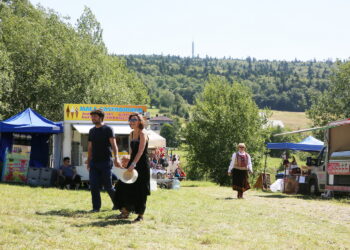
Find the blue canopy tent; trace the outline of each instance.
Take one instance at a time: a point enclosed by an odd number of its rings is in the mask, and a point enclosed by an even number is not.
[[[45,133],[49,134],[58,133],[63,133],[63,128],[62,123],[56,123],[49,120],[39,114],[33,110],[29,108],[8,119],[0,122],[0,132],[3,133],[7,132],[16,133]]]
[[[321,141],[311,136],[310,136],[298,143],[267,143],[267,148],[270,149],[289,150],[309,151],[314,152],[321,151],[324,146],[324,143]]]
[[[324,143],[321,141],[311,136],[308,136],[308,137],[302,140],[301,142],[297,143],[267,143],[267,147],[268,149],[287,150],[296,150],[301,151],[316,152],[321,151],[324,147]],[[266,162],[267,156],[266,154],[265,163],[265,170],[266,168],[267,163]],[[284,176],[286,176],[286,168],[285,168],[283,177]],[[283,183],[283,193],[285,190],[285,186]]]
[[[54,134],[63,133],[63,124],[50,121],[36,112],[29,108],[8,119],[0,122],[0,162],[4,162],[5,154],[6,150],[10,151],[12,147],[13,139],[13,133],[29,134],[32,136],[31,141],[31,152],[29,165],[36,167],[46,167],[48,162],[49,156],[49,145],[48,143],[50,135]]]

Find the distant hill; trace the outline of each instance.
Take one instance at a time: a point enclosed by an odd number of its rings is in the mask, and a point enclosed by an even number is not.
[[[255,101],[260,108],[268,107],[275,110],[292,111],[304,111],[310,107],[310,100],[312,96],[316,96],[327,88],[329,84],[329,78],[335,63],[331,61],[280,61],[258,60],[249,57],[245,59],[237,59],[225,58],[221,59],[211,58],[184,58],[176,56],[144,55],[129,55],[120,57],[125,58],[127,66],[132,70],[136,71],[148,87],[151,98],[152,105],[157,107],[171,105],[167,100],[161,100],[162,95],[167,94],[167,99],[171,100],[180,95],[188,104],[193,104],[196,94],[200,92],[209,74],[219,75],[225,77],[231,82],[239,82],[251,88]]]

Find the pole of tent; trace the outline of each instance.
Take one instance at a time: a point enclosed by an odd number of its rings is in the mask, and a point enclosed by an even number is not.
[[[283,183],[283,193],[285,193],[285,189],[286,177],[286,168],[283,164],[284,168],[284,172]]]
[[[266,151],[265,153],[265,164],[263,173],[263,177],[262,182],[263,180],[262,187],[263,191],[265,186],[265,184],[267,188],[266,178],[266,174],[267,162],[267,157],[268,153]]]

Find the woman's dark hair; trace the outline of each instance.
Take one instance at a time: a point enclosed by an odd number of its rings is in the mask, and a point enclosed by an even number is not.
[[[133,113],[131,114],[130,114],[128,119],[129,121],[132,117],[136,117],[140,122],[139,127],[139,129],[144,129],[145,127],[145,122],[142,115],[138,113]]]
[[[70,157],[65,157],[64,156],[63,161],[70,160]]]
[[[101,119],[103,122],[104,118],[104,115],[105,117],[104,111],[101,109],[97,109],[92,111],[91,110],[90,115],[94,115],[94,114],[98,115]]]

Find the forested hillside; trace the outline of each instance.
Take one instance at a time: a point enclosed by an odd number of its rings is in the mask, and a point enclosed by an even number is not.
[[[311,103],[311,96],[321,94],[328,86],[330,81],[329,78],[332,73],[332,69],[335,63],[328,61],[321,62],[317,61],[309,61],[305,62],[296,60],[290,62],[284,61],[278,61],[258,60],[249,57],[244,60],[240,59],[190,58],[183,58],[176,56],[162,56],[154,55],[150,56],[142,55],[129,55],[124,56],[127,66],[138,73],[148,87],[150,92],[151,100],[152,105],[168,108],[174,113],[181,115],[181,109],[186,109],[186,103],[193,104],[196,94],[200,92],[203,88],[204,83],[210,74],[223,76],[231,82],[239,82],[251,88],[254,99],[260,108],[268,107],[275,110],[296,111],[304,111],[310,107]],[[177,106],[177,110],[173,111],[173,105]]]

